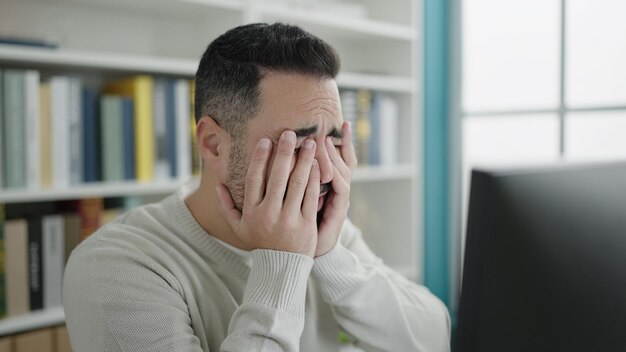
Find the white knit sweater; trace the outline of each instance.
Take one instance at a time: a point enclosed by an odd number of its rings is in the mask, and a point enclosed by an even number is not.
[[[315,260],[300,254],[268,250],[253,250],[251,263],[205,232],[195,220],[183,200],[193,189],[187,186],[161,202],[136,209],[101,229],[80,245],[72,254],[65,272],[63,296],[67,323],[73,348],[78,352],[101,351],[147,352],[164,351],[339,351],[339,330],[345,331],[357,346],[369,351],[449,351],[450,325],[446,307],[425,288],[407,280],[384,265],[365,244],[358,229],[348,221],[344,224],[340,240],[334,249]]]

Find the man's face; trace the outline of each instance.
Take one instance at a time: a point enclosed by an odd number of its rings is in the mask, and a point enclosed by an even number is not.
[[[303,142],[308,138],[312,139],[317,143],[316,158],[320,166],[321,180],[320,198],[318,202],[318,213],[321,209],[331,190],[330,183],[333,178],[333,169],[326,147],[325,140],[328,135],[337,148],[342,144],[342,121],[340,102],[337,86],[334,80],[313,78],[299,74],[277,73],[268,73],[260,83],[260,103],[258,115],[248,122],[246,141],[234,141],[231,150],[227,184],[236,206],[241,210],[243,207],[245,180],[250,158],[259,140],[264,137],[272,141],[274,147],[269,169],[270,171],[281,133],[286,130],[294,130],[297,136],[296,155]],[[297,161],[297,156],[292,163],[292,170]]]

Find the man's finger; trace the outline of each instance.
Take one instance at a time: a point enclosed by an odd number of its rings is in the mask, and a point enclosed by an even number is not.
[[[288,210],[290,214],[299,214],[301,210],[303,200],[309,181],[311,170],[311,166],[314,160],[316,145],[312,139],[308,139],[303,142],[302,147],[298,155],[298,159],[294,169],[291,173],[288,184],[287,193],[284,204],[284,209]]]
[[[268,160],[271,150],[271,142],[266,138],[262,138],[258,142],[253,154],[247,173],[246,178],[244,201],[247,206],[256,206],[262,201],[265,189],[265,178]]]
[[[341,154],[342,158],[351,170],[354,170],[357,165],[357,161],[356,154],[352,140],[352,130],[350,122],[344,122],[342,126],[342,131],[343,137],[341,150]]]
[[[351,170],[339,153],[338,153],[333,145],[332,141],[330,137],[326,137],[326,147],[328,151],[328,155],[330,159],[333,166],[333,172],[339,172],[342,177],[346,179],[350,179],[351,174]]]
[[[311,165],[311,169],[309,174],[309,178],[304,197],[302,204],[302,214],[304,218],[310,221],[315,221],[317,214],[317,210],[318,202],[320,191],[320,170],[318,162],[314,159]]]
[[[276,154],[274,158],[272,168],[267,183],[267,190],[265,198],[275,206],[278,208],[282,207],[284,197],[291,170],[291,166],[296,142],[296,134],[292,131],[285,131],[281,136],[278,145]]]

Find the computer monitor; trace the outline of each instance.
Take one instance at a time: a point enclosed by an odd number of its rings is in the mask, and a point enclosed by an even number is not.
[[[518,170],[474,170],[472,176],[462,284],[455,345],[458,352],[559,351],[626,351],[626,162],[568,165]]]

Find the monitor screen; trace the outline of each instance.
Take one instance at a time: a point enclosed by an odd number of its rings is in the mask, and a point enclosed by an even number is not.
[[[472,175],[464,263],[455,348],[458,352],[520,351],[626,351],[626,161],[602,164],[568,165],[519,170],[474,170]]]

